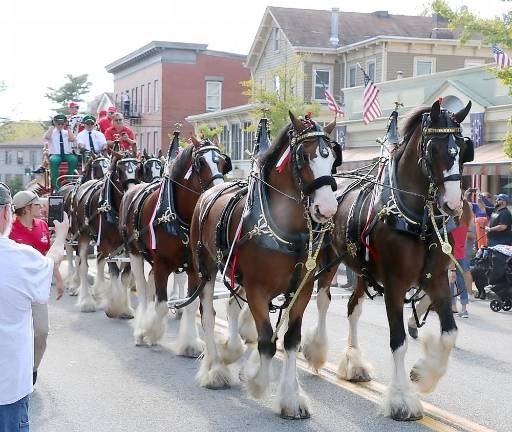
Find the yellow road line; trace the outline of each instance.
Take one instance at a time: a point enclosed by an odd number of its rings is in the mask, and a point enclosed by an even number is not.
[[[458,431],[477,432],[493,432],[493,430],[435,406],[422,400],[424,411],[424,417],[416,422],[432,430],[442,432],[454,432]],[[386,387],[381,383],[373,381],[362,383],[356,383],[339,379],[336,372],[337,368],[333,363],[326,363],[319,372],[318,376],[322,379],[341,388],[378,404]],[[301,355],[297,357],[297,366],[308,373],[312,373],[311,369],[305,359]],[[227,321],[216,317],[216,325],[222,334],[226,335]],[[279,350],[275,353],[277,358],[284,361],[284,353]]]

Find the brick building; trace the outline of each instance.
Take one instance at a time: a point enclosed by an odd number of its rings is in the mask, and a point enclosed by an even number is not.
[[[114,75],[114,102],[123,112],[123,97],[128,90],[130,123],[136,134],[139,147],[155,154],[161,147],[165,152],[175,123],[182,123],[182,136],[187,137],[193,133],[193,126],[184,121],[187,116],[202,112],[211,112],[247,103],[247,97],[242,95],[241,81],[250,79],[250,71],[244,67],[246,56],[235,54],[209,50],[205,44],[182,43],[153,41],[147,45],[106,66],[106,70]]]

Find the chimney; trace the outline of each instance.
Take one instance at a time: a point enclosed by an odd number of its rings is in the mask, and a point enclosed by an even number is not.
[[[336,47],[339,45],[338,31],[339,19],[339,9],[337,8],[332,8],[331,15],[331,33],[330,40],[329,40],[332,45]]]

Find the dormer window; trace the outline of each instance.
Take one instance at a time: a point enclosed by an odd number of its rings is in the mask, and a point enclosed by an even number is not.
[[[273,49],[275,52],[279,51],[279,44],[280,32],[279,28],[273,28]]]

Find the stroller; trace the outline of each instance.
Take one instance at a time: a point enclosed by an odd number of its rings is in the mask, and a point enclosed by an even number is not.
[[[484,247],[479,250],[474,259],[470,270],[474,281],[478,291],[476,298],[485,299],[488,294],[496,296],[490,303],[490,308],[495,312],[502,310],[508,311],[512,309],[512,246],[499,245],[488,248]]]

